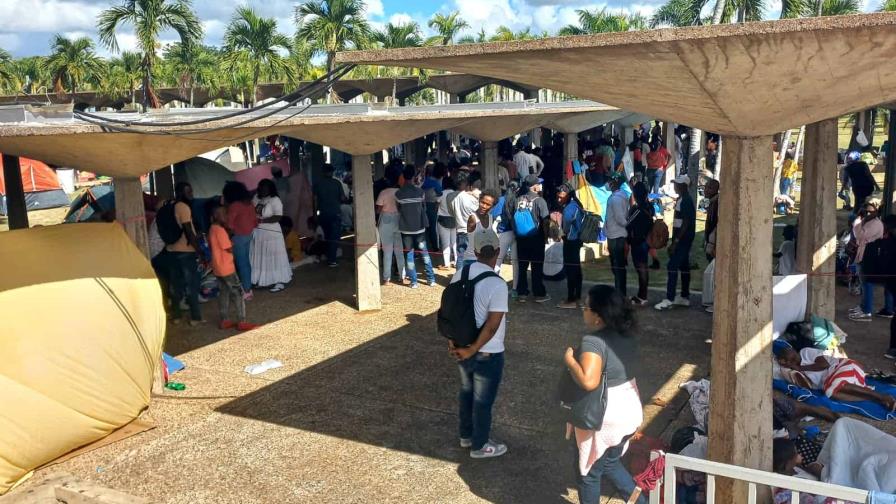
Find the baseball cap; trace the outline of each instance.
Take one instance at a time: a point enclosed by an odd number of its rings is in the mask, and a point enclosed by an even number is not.
[[[538,177],[537,175],[532,174],[525,176],[524,183],[530,187],[539,184],[543,183],[543,179]]]
[[[561,183],[557,188],[557,192],[560,193],[570,193],[574,192],[574,190],[571,184],[567,183]]]
[[[617,171],[610,174],[609,178],[621,184],[627,182],[625,174]]]
[[[496,233],[491,229],[479,229],[473,233],[472,239],[475,252],[479,253],[485,247],[491,247],[495,250],[500,249],[500,242]]]
[[[690,185],[691,180],[687,174],[681,174],[683,175],[679,175],[674,178],[673,182],[677,184],[681,184]]]

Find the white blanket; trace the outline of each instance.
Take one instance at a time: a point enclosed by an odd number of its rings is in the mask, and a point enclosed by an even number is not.
[[[880,491],[888,493],[896,493],[896,437],[887,434],[863,422],[850,418],[842,418],[835,423],[818,458],[819,462],[823,464],[822,481],[872,491]]]

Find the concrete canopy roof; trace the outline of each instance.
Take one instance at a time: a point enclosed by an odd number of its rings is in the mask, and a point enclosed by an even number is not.
[[[621,119],[630,115],[630,113],[613,107],[607,107],[607,109],[598,111],[574,115],[566,117],[555,119],[544,125],[545,126],[563,133],[572,133],[577,134],[603,124],[609,123]]]
[[[574,101],[572,102],[544,103],[506,102],[492,104],[496,106],[506,106],[520,109],[519,113],[514,115],[496,116],[477,119],[472,119],[452,129],[468,137],[484,141],[496,142],[528,130],[556,121],[571,120],[580,116],[589,116],[605,109],[608,113],[619,109],[588,101]],[[592,127],[597,124],[592,123]],[[469,106],[474,104],[460,106]]]
[[[388,50],[357,51],[337,54],[337,62],[429,68],[489,76],[562,91],[622,108],[724,134],[744,136],[765,135],[896,100],[896,66],[885,63],[896,53],[896,13],[873,14],[802,19],[551,38],[537,40]]]
[[[536,115],[547,116],[597,110],[598,105],[587,101],[536,108],[530,103],[463,104],[436,106],[377,108],[365,104],[315,105],[300,113],[300,106],[240,126],[249,117],[239,117],[192,126],[188,128],[215,127],[216,131],[190,132],[187,127],[166,127],[153,124],[202,119],[209,121],[233,109],[179,109],[175,112],[143,114],[102,114],[106,118],[133,121],[133,129],[139,126],[140,132],[122,132],[76,119],[49,119],[39,122],[0,123],[0,152],[37,159],[53,165],[64,166],[111,176],[137,176],[158,168],[187,159],[211,150],[267,135],[283,134],[323,144],[354,155],[365,155],[439,130],[453,128],[476,119],[488,121],[511,117],[529,119]]]

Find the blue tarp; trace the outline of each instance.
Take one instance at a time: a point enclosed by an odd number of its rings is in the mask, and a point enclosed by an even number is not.
[[[773,380],[773,388],[785,393],[797,400],[813,406],[825,407],[837,413],[860,414],[879,421],[896,419],[896,413],[889,412],[885,407],[873,401],[851,402],[836,401],[829,398],[822,391],[806,389],[789,383],[783,380]],[[896,396],[896,386],[869,378],[867,378],[866,383],[880,393]]]

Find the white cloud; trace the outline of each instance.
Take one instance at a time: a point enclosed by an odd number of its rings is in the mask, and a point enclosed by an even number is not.
[[[0,32],[55,32],[79,30],[94,30],[96,25],[96,18],[104,7],[83,2],[66,0],[1,0],[0,5]]]
[[[413,18],[409,14],[405,13],[395,13],[389,17],[388,22],[394,25],[404,25],[409,23],[413,21]]]
[[[368,17],[379,18],[384,16],[385,12],[382,0],[366,0],[366,13]]]

